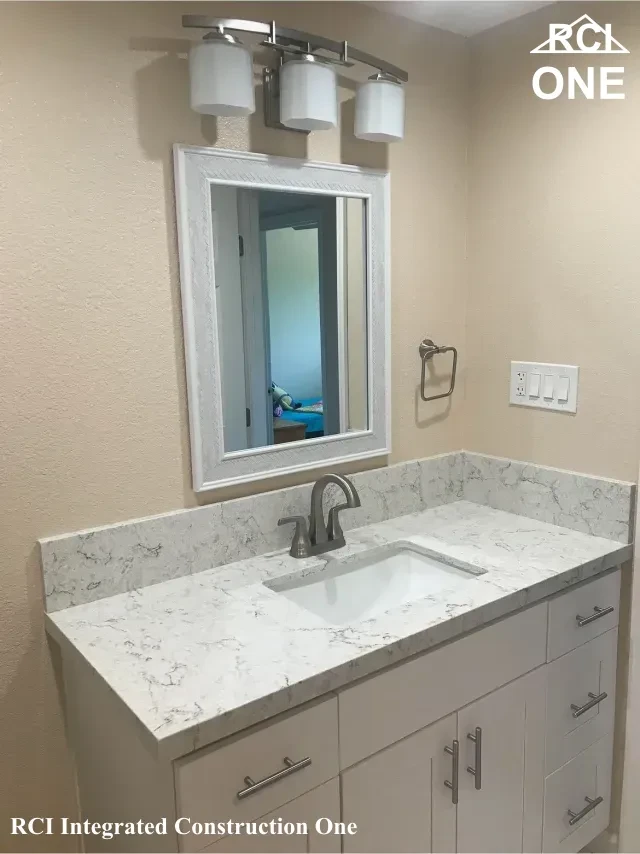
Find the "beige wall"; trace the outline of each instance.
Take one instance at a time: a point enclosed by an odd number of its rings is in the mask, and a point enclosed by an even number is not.
[[[585,4],[559,3],[474,38],[470,43],[472,79],[469,178],[469,275],[465,446],[473,450],[637,481],[640,404],[637,383],[640,360],[640,297],[638,240],[640,233],[640,2],[588,3],[588,13],[601,24],[612,23],[614,36],[632,53],[628,55],[594,58],[530,55],[529,51],[548,38],[548,22],[569,23],[585,11]],[[579,364],[581,371],[577,414],[573,416],[508,406],[509,366],[511,359]],[[544,65],[585,67],[591,64],[625,66],[625,100],[539,100],[531,89],[533,71]],[[616,850],[623,767],[631,572],[628,566],[623,577],[611,834],[604,833],[589,850]],[[633,808],[627,809],[623,851],[639,849],[640,829]],[[637,804],[638,777],[632,764],[626,768],[627,804]]]
[[[547,38],[549,21],[570,23],[585,10],[576,3],[557,4],[488,32],[472,40],[472,119],[470,155],[470,229],[466,446],[473,450],[631,480],[637,477],[640,400],[637,383],[640,354],[640,295],[638,243],[640,235],[640,2],[587,3],[589,14],[601,23],[612,22],[614,34],[632,53],[596,61],[592,64],[624,65],[626,101],[573,100],[542,101],[533,94],[531,80],[534,69],[547,64],[588,66],[588,61],[530,55],[529,51]],[[509,363],[512,359],[578,364],[581,368],[578,413],[574,416],[508,406]]]
[[[170,150],[173,142],[204,144],[389,167],[392,177],[392,319],[394,460],[428,455],[462,446],[462,387],[452,404],[415,405],[419,340],[427,334],[444,343],[464,344],[467,75],[464,40],[386,17],[360,4],[331,3],[331,14],[311,2],[242,8],[242,15],[271,18],[352,42],[409,69],[407,139],[396,148],[356,142],[350,132],[304,136],[263,129],[260,120],[201,120],[188,106],[185,38],[179,19],[188,3],[5,3],[0,5],[2,202],[0,206],[1,284],[0,482],[2,491],[0,575],[0,850],[64,850],[69,841],[46,837],[7,840],[8,816],[74,814],[74,785],[51,662],[44,636],[36,541],[38,537],[192,505],[174,222]],[[239,8],[210,6],[213,14]]]

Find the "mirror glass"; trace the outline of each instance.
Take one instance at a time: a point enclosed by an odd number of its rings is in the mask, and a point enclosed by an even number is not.
[[[211,202],[215,273],[215,298],[225,453],[313,439],[368,429],[367,287],[366,202],[360,198],[211,184]]]

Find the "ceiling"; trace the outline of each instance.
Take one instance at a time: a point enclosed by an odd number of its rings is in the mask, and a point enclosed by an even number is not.
[[[551,0],[489,0],[409,0],[385,0],[385,2],[373,2],[369,4],[383,11],[466,36],[471,36],[511,19],[519,17],[544,6],[551,4]]]

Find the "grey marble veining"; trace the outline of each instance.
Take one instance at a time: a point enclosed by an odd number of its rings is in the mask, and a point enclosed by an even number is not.
[[[269,492],[72,534],[40,540],[46,607],[50,612],[206,570],[289,546],[292,534],[291,528],[276,525],[280,517],[309,513],[311,488],[309,484]],[[459,454],[450,454],[351,475],[361,497],[362,507],[340,515],[345,530],[403,515],[460,497],[461,483],[450,478],[460,478]]]
[[[464,486],[464,452],[458,452],[427,458],[419,461],[422,502],[422,509],[430,509],[438,506],[462,499]]]
[[[583,474],[506,459],[465,452],[463,456],[463,494],[465,499],[492,507],[620,542],[630,542],[631,523],[635,497],[635,485],[631,483],[589,476]]]
[[[348,546],[328,557],[296,561],[285,554],[261,556],[48,614],[46,626],[66,651],[70,646],[96,671],[137,718],[153,750],[171,759],[242,729],[514,611],[624,562],[632,554],[630,546],[464,501],[459,501],[351,531]],[[337,628],[266,587],[262,582],[295,572],[315,572],[322,563],[385,543],[408,539],[438,553],[447,560],[466,563],[486,571],[453,591],[445,590],[370,618]]]

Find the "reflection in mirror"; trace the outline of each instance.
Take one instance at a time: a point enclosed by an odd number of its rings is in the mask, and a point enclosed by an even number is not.
[[[352,432],[368,430],[366,206],[364,199],[211,184],[212,223],[215,265],[215,296],[218,333],[225,453]]]

